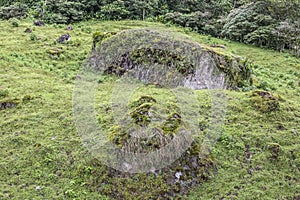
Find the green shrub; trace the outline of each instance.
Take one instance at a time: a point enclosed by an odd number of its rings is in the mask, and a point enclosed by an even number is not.
[[[11,24],[12,24],[13,27],[19,27],[19,21],[17,19],[13,19]]]
[[[37,41],[37,36],[35,34],[31,34],[30,36],[30,40],[33,41]]]
[[[0,89],[0,98],[4,98],[8,96],[9,92],[8,90],[4,90]]]

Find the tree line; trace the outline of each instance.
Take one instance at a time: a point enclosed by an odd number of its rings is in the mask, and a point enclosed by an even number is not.
[[[137,20],[149,20],[179,25],[204,34],[208,34],[217,37],[226,38],[244,43],[276,49],[282,51],[289,50],[300,56],[300,2],[296,0],[197,0],[98,0],[2,0],[0,3],[0,19],[32,17],[43,20],[48,23],[70,24],[71,23],[89,19],[114,20],[130,19]]]

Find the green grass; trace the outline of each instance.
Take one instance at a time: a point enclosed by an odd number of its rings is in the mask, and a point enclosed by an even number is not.
[[[88,57],[92,46],[92,33],[96,31],[117,31],[134,28],[158,28],[187,34],[190,39],[196,41],[209,48],[210,44],[226,44],[226,49],[213,48],[217,51],[227,54],[233,54],[251,59],[255,66],[253,72],[254,86],[241,88],[241,91],[227,91],[227,112],[222,134],[211,154],[217,170],[210,178],[192,190],[186,199],[300,199],[300,192],[300,141],[299,137],[300,133],[300,59],[288,54],[223,40],[193,33],[177,27],[167,27],[161,24],[137,21],[105,22],[92,21],[73,24],[73,31],[66,31],[63,25],[48,25],[44,27],[33,27],[31,20],[22,20],[17,28],[9,21],[0,21],[0,102],[15,101],[19,103],[14,107],[0,110],[0,199],[107,199],[105,192],[113,189],[129,199],[133,190],[139,191],[136,197],[144,198],[155,194],[160,186],[166,186],[162,179],[141,175],[134,179],[123,177],[119,178],[110,178],[107,173],[107,168],[89,154],[83,146],[76,130],[72,109],[72,96],[74,81],[83,60]],[[252,93],[256,89],[269,91],[281,97],[278,111],[264,113],[255,108]],[[98,91],[98,97],[108,97],[114,80],[105,80]],[[63,33],[68,33],[73,37],[69,44],[56,44],[55,40]],[[63,51],[59,57],[50,54],[48,50],[61,47]],[[24,32],[27,27],[33,28],[33,33]],[[36,34],[37,40],[31,40],[31,34]],[[110,117],[99,113],[100,118]],[[100,185],[107,179],[108,185]]]

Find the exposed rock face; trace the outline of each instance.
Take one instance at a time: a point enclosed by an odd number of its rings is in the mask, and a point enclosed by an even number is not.
[[[62,34],[64,35],[60,36],[58,40],[57,41],[57,42],[62,43],[64,43],[70,40],[71,38],[72,37],[68,34]]]
[[[44,26],[46,24],[44,22],[39,20],[35,20],[34,23],[35,26]]]
[[[225,88],[227,89],[239,87],[246,83],[251,85],[251,64],[246,60],[232,56],[220,54],[210,49],[205,48],[196,43],[184,40],[173,38],[159,32],[147,30],[135,30],[122,32],[114,37],[108,38],[115,34],[106,33],[93,44],[102,44],[95,48],[90,60],[92,66],[97,69],[103,71],[108,74],[115,74],[119,76],[126,74],[134,77],[146,83],[157,83],[166,87],[171,87],[184,86],[194,89],[217,88]],[[105,65],[103,65],[103,60],[105,60]],[[108,57],[113,58],[111,61]],[[168,75],[168,79],[164,78]],[[105,38],[106,40],[101,43]]]

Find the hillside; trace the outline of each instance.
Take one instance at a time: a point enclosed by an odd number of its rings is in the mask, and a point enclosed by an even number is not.
[[[13,25],[13,20],[0,22],[0,135],[0,199],[169,199],[247,199],[299,199],[300,155],[300,87],[300,59],[290,54],[256,47],[199,34],[183,28],[157,23],[137,21],[90,21],[73,24],[73,30],[66,30],[66,25],[48,25],[40,27],[33,26],[32,20],[21,20],[18,27]],[[175,34],[181,34],[190,40],[223,55],[236,56],[250,60],[253,64],[252,74],[253,84],[246,84],[234,90],[226,90],[226,116],[221,128],[221,134],[209,156],[204,159],[200,183],[189,188],[180,195],[181,190],[167,184],[164,175],[174,171],[164,172],[156,176],[152,173],[132,175],[111,170],[91,155],[83,145],[74,121],[72,99],[75,80],[83,62],[90,57],[94,32],[117,32],[134,28],[142,28],[167,30]],[[104,112],[117,81],[117,77],[108,75],[99,80],[96,97],[97,120],[108,128],[111,114]],[[203,132],[207,129],[211,104],[207,89],[195,92],[204,111],[198,120]],[[154,95],[158,99],[173,100],[164,89],[149,86],[141,90],[138,95]],[[65,44],[54,42],[64,33],[71,34],[71,41]],[[32,28],[32,33],[24,32],[27,27]]]

